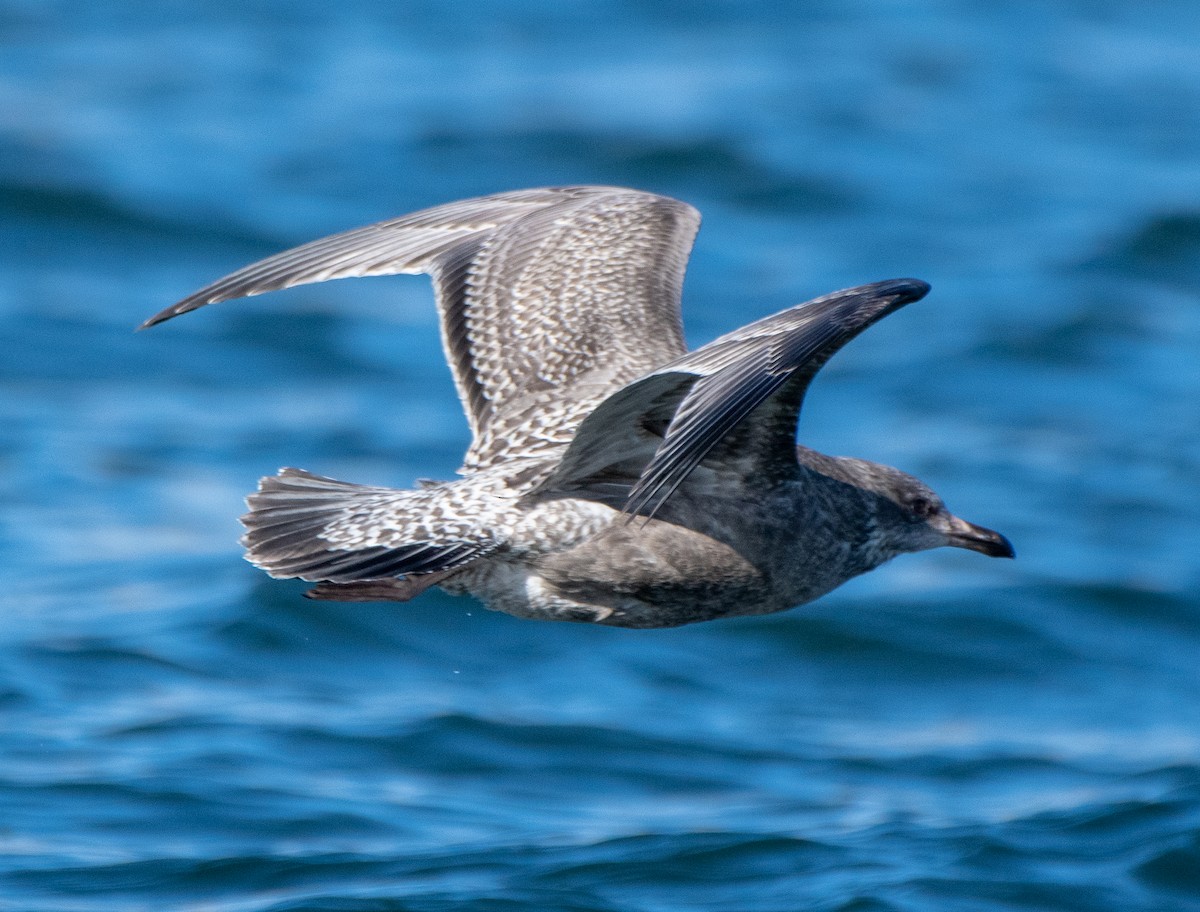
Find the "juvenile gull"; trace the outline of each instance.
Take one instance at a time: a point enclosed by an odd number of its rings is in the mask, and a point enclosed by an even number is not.
[[[474,438],[456,479],[404,491],[342,482],[289,467],[261,480],[243,519],[248,560],[272,576],[316,582],[309,597],[347,601],[408,600],[433,585],[478,597],[491,608],[524,617],[632,627],[665,627],[729,616],[771,613],[805,603],[902,553],[953,545],[996,557],[1014,556],[1006,537],[953,516],[929,487],[898,469],[854,458],[827,456],[796,444],[796,423],[805,392],[816,372],[840,347],[877,320],[928,293],[926,282],[899,278],[835,292],[737,329],[690,353],[684,344],[680,308],[682,281],[700,216],[678,200],[629,189],[585,186],[516,191],[456,202],[310,242],[237,270],[147,320],[144,328],[210,303],[351,276],[428,273],[434,280],[443,346]]]

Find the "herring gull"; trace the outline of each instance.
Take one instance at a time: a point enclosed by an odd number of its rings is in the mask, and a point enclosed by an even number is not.
[[[1006,537],[953,516],[928,486],[897,469],[855,458],[824,455],[795,443],[798,414],[810,380],[832,355],[867,326],[926,294],[930,286],[916,279],[893,279],[834,292],[749,324],[689,353],[685,345],[680,310],[682,281],[700,218],[695,208],[671,198],[625,188],[584,186],[515,191],[455,202],[317,240],[253,263],[207,286],[146,321],[144,328],[211,303],[341,277],[428,273],[435,287],[442,342],[473,437],[457,479],[404,490],[342,482],[289,467],[261,480],[243,519],[248,560],[272,576],[316,582],[309,597],[348,601],[407,601],[433,585],[517,616],[646,628],[781,611],[810,601],[900,554],[953,545],[996,557],[1014,556]]]

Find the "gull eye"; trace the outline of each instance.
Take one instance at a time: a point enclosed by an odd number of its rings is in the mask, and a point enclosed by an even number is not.
[[[937,511],[937,506],[935,502],[928,498],[919,496],[914,498],[908,503],[908,507],[911,513],[917,518],[923,520],[928,518]]]

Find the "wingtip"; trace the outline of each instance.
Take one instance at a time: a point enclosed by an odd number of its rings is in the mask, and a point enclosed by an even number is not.
[[[152,316],[136,327],[135,331],[139,332],[164,322],[178,315],[184,311],[180,309],[178,303],[159,312]]]
[[[919,300],[927,295],[931,289],[931,285],[924,280],[913,278],[899,278],[879,283],[878,290],[883,293],[896,295],[908,303]]]

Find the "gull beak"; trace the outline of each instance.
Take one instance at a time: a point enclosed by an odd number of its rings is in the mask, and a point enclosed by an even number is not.
[[[1015,552],[1011,543],[1005,536],[995,531],[967,522],[956,517],[951,517],[946,530],[947,545],[972,550],[993,557],[1015,558]]]

